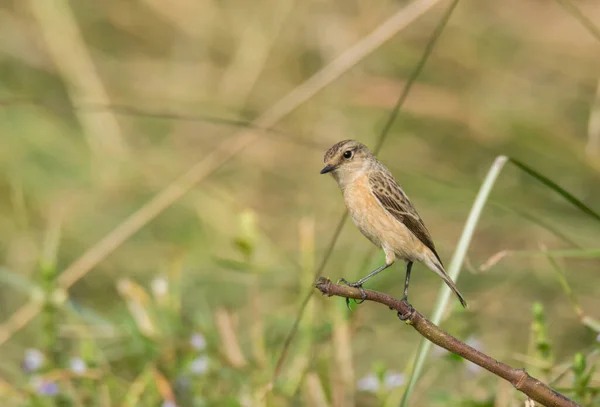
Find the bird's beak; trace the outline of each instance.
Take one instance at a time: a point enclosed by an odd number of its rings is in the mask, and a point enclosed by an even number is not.
[[[326,165],[320,172],[320,174],[324,174],[328,173],[332,171],[337,167],[333,165]]]

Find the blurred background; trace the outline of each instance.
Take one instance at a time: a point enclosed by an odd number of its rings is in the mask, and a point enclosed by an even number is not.
[[[342,298],[311,297],[283,360],[284,344],[326,253],[344,209],[340,192],[331,177],[319,175],[325,150],[337,141],[353,137],[374,148],[395,104],[449,3],[426,1],[385,1],[199,0],[73,1],[5,0],[0,6],[0,395],[3,405],[62,406],[399,406],[420,338],[384,307],[367,303],[348,311]],[[600,34],[589,22],[600,22],[600,2],[509,1],[497,2],[460,1],[389,132],[379,156],[398,179],[428,225],[442,259],[449,264],[478,189],[497,155],[508,155],[526,163],[594,210],[600,210]],[[471,307],[463,311],[453,297],[441,327],[497,359],[533,373],[586,405],[599,405],[600,374],[594,372],[599,348],[600,290],[600,223],[543,183],[509,163],[504,168],[483,211],[457,283]],[[433,350],[411,398],[411,405],[522,406],[525,399],[500,379],[440,350]],[[382,263],[384,257],[347,221],[322,272],[331,279],[357,279]],[[430,316],[442,282],[418,264],[411,283],[411,302],[420,312]],[[363,46],[354,64],[344,59],[325,81],[322,70],[396,15],[404,16],[389,37]],[[368,287],[401,296],[404,266],[399,264],[368,282]]]

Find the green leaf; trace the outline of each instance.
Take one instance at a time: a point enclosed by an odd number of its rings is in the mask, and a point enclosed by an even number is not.
[[[572,368],[576,378],[582,376],[584,373],[587,366],[585,356],[580,352],[579,352],[575,354],[574,359],[573,367]]]
[[[247,240],[240,238],[238,238],[234,240],[234,245],[239,252],[247,259],[251,257],[253,252],[253,248],[251,243]]]
[[[567,191],[551,180],[520,161],[516,159],[509,157],[509,161],[515,165],[523,171],[536,179],[560,195],[583,212],[597,220],[600,221],[600,215]]]
[[[222,258],[218,257],[214,257],[214,262],[218,265],[224,268],[226,268],[231,270],[242,271],[248,271],[249,267],[248,263],[235,260]]]

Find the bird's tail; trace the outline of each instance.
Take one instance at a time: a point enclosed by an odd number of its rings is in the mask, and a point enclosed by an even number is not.
[[[467,308],[467,303],[455,284],[448,275],[445,270],[441,262],[433,260],[429,260],[425,262],[429,268],[441,277],[451,290],[455,293],[459,300],[461,304],[465,308]]]

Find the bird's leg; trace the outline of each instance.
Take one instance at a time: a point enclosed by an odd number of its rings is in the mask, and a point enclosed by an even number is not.
[[[408,295],[408,291],[410,276],[413,263],[412,261],[408,261],[407,264],[405,282],[404,290],[404,294],[402,298],[402,301],[409,302],[407,301]]]
[[[411,271],[413,263],[412,261],[408,261],[407,264],[406,275],[405,279],[404,294],[401,300],[409,306],[409,310],[406,314],[402,314],[398,311],[398,316],[401,321],[405,321],[408,320],[414,311],[414,309],[410,303],[408,303],[408,289]]]
[[[355,282],[349,282],[343,278],[339,279],[337,283],[342,283],[352,287],[359,288],[362,298],[360,302],[355,302],[360,305],[366,298],[366,294],[362,286],[367,280],[392,265],[387,263],[382,266],[374,270],[364,277]],[[347,306],[349,307],[349,299],[346,299]]]

